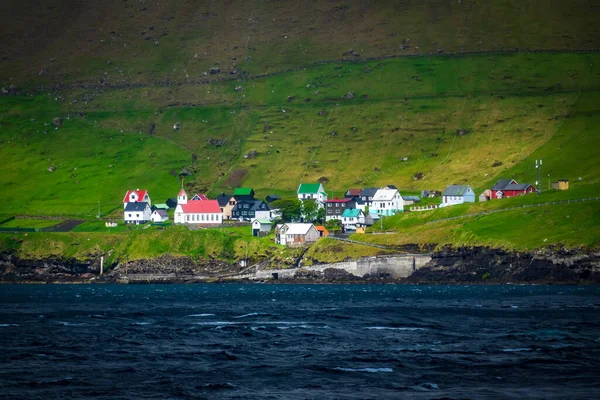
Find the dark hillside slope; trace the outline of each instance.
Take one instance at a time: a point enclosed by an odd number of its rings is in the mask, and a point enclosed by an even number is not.
[[[494,1],[468,0],[344,1],[239,0],[231,1],[159,1],[108,0],[100,2],[68,0],[50,0],[39,3],[29,0],[4,0],[0,5],[2,40],[0,51],[0,84],[21,86],[75,81],[92,82],[146,82],[170,80],[181,81],[197,80],[212,67],[219,68],[223,73],[232,72],[255,74],[277,71],[321,60],[370,58],[395,55],[528,49],[550,49],[573,50],[600,48],[599,2],[592,0],[516,0]]]

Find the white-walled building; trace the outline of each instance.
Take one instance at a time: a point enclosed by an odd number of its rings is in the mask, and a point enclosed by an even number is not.
[[[373,197],[368,213],[373,214],[387,216],[391,216],[404,211],[404,206],[402,197],[397,188],[384,187],[377,190]]]
[[[137,190],[128,190],[125,195],[123,200],[124,208],[126,207],[128,203],[146,202],[150,207],[152,204],[147,190],[135,189]]]
[[[297,191],[297,195],[299,200],[303,201],[307,199],[311,199],[315,200],[320,208],[324,208],[324,202],[327,201],[327,194],[324,189],[323,185],[320,183],[316,183],[314,184],[300,184]]]
[[[167,212],[161,209],[157,209],[152,212],[152,213],[150,218],[152,222],[157,223],[159,223],[164,222],[169,220],[169,216]]]
[[[178,204],[175,210],[174,221],[177,224],[222,224],[222,214],[221,209],[217,200],[188,200],[187,195],[184,189],[181,189],[178,195]]]
[[[144,223],[150,220],[151,214],[151,208],[147,202],[130,202],[125,205],[124,214],[124,219],[125,223],[133,223],[137,224]]]
[[[320,238],[320,234],[313,224],[307,223],[288,223],[277,225],[275,242],[290,247],[297,247],[315,242]]]
[[[449,185],[442,194],[442,202],[441,206],[444,207],[453,205],[462,204],[466,202],[475,202],[475,194],[471,187],[467,185]]]

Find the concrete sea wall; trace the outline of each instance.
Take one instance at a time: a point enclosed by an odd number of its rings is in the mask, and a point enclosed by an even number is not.
[[[302,266],[298,268],[258,270],[254,276],[258,279],[269,279],[277,277],[277,279],[286,279],[293,278],[298,270],[323,272],[326,269],[331,268],[344,270],[349,273],[358,277],[362,277],[366,275],[373,276],[388,276],[395,279],[405,278],[413,274],[417,270],[421,268],[431,260],[431,255],[427,254],[412,254],[408,255],[388,256],[365,257],[354,260],[343,262],[327,264],[322,264],[310,266]]]

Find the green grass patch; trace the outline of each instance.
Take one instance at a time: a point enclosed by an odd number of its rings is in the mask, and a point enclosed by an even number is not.
[[[61,222],[57,220],[49,220],[27,219],[22,219],[14,219],[5,223],[0,226],[2,228],[44,228],[48,227],[53,226]]]

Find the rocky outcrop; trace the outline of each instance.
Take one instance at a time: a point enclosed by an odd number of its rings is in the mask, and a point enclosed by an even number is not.
[[[85,282],[97,276],[100,271],[100,259],[94,259],[87,261],[83,261],[58,257],[51,257],[40,259],[29,259],[21,258],[9,253],[0,253],[0,282],[11,283],[43,283],[62,282]]]
[[[587,252],[581,249],[550,248],[534,252],[511,252],[499,249],[493,249],[481,247],[452,249],[448,248],[433,253],[431,261],[403,281],[413,283],[463,283],[467,284],[482,283],[585,283],[600,284],[600,252]]]

